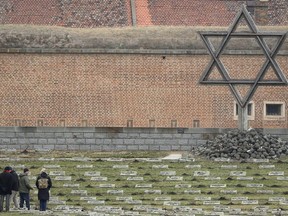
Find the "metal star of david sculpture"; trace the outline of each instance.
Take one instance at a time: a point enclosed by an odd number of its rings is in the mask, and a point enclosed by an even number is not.
[[[287,85],[287,80],[285,76],[282,72],[280,68],[275,60],[275,58],[287,35],[287,32],[259,32],[251,16],[244,5],[243,5],[241,10],[239,11],[227,32],[198,32],[205,44],[212,58],[212,59],[205,70],[200,79],[200,84],[224,84],[228,85],[231,91],[236,99],[238,104],[243,108],[244,108],[252,97],[256,90],[259,85]],[[227,70],[224,66],[220,59],[220,57],[225,47],[229,41],[231,37],[244,38],[250,38],[255,39],[262,50],[266,59],[259,72],[257,75],[255,80],[245,79],[231,79]],[[251,85],[251,87],[245,97],[241,97],[240,94],[235,87],[240,84],[241,85]],[[236,32],[236,29],[241,19],[245,19],[250,32]],[[223,80],[208,80],[209,76],[215,66],[216,66]],[[212,44],[208,38],[208,37],[216,37],[224,37],[223,38],[218,49],[215,49]],[[263,79],[269,67],[273,69],[276,76],[277,76],[277,80],[269,80]],[[266,42],[265,43],[264,37],[268,37],[277,39],[276,45],[270,49]]]

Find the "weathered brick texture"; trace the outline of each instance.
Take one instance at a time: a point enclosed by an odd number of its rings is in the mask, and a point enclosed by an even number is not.
[[[249,6],[257,24],[260,25],[287,25],[288,21],[288,7],[287,0],[269,0],[267,1],[253,0],[179,0],[134,0],[135,4],[135,14],[137,26],[165,25],[168,26],[178,25],[176,26],[227,26],[243,4]],[[0,0],[0,24],[21,24],[44,25],[84,28],[107,27],[115,27],[132,26],[132,20],[131,15],[132,11],[131,4],[131,0],[20,0]]]
[[[0,126],[81,126],[104,127],[126,127],[128,120],[133,121],[133,127],[149,127],[150,120],[154,121],[155,127],[171,127],[171,121],[177,121],[177,127],[193,127],[193,121],[199,121],[199,127],[206,128],[237,128],[237,121],[233,119],[233,107],[234,99],[227,86],[215,86],[201,85],[197,82],[210,60],[208,55],[171,55],[135,54],[90,54],[6,53],[0,53],[0,84]],[[249,122],[252,127],[277,128],[287,128],[288,116],[286,107],[285,118],[267,121],[263,117],[263,111],[264,101],[281,101],[288,105],[288,86],[271,87],[263,86],[258,88],[252,100],[255,104],[255,120]],[[239,67],[243,76],[249,78],[255,76],[263,63],[263,57],[258,55],[246,56],[225,55],[221,58],[233,77],[239,77]],[[277,56],[277,61],[284,72],[288,77],[288,55]]]

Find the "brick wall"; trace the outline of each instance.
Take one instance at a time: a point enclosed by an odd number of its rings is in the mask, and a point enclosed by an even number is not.
[[[232,20],[243,4],[247,5],[251,11],[258,25],[269,25],[273,26],[278,25],[287,25],[288,21],[288,7],[287,0],[270,0],[266,1],[256,0],[185,0],[178,1],[172,0],[133,0],[135,3],[135,8],[131,8],[131,0],[40,0],[0,0],[0,24],[20,24],[43,25],[59,26],[83,28],[91,28],[107,26],[114,27],[132,26],[132,21],[131,14],[133,9],[135,9],[136,16],[136,22],[138,26],[164,25],[171,26],[227,26]]]
[[[209,56],[201,54],[172,54],[110,53],[31,53],[27,52],[20,53],[0,53],[0,67],[0,126],[22,126],[27,127],[44,126],[55,127],[59,126],[76,127],[124,127],[128,126],[139,127],[169,127],[173,126],[187,128],[197,127],[208,128],[237,128],[237,122],[233,117],[234,99],[227,86],[210,86],[198,84],[200,77],[210,60]],[[288,122],[287,106],[288,102],[288,86],[260,86],[252,99],[255,105],[255,120],[248,122],[253,128],[288,128]],[[241,76],[248,78],[256,77],[258,71],[265,60],[262,55],[224,55],[222,60],[232,76],[239,78],[239,67],[241,71]],[[285,102],[285,117],[272,120],[265,120],[263,116],[264,101]],[[277,61],[284,72],[288,77],[288,55],[278,55]]]

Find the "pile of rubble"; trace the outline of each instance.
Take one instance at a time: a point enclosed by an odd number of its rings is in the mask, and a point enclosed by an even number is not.
[[[195,152],[194,152],[211,160],[215,160],[217,158],[224,158],[236,160],[259,159],[274,159],[282,157],[288,155],[288,142],[281,140],[278,136],[268,135],[264,134],[254,129],[252,129],[247,131],[233,130],[226,133],[222,135],[218,135],[213,141],[208,141],[204,144],[200,146],[196,147]]]

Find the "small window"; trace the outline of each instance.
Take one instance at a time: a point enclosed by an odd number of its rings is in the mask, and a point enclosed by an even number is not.
[[[149,121],[149,127],[150,127],[154,128],[155,126],[155,120],[151,119]]]
[[[195,128],[199,128],[200,126],[200,120],[193,120],[193,127]]]
[[[64,119],[60,119],[59,122],[59,126],[61,127],[65,127],[65,120]]]
[[[277,119],[285,117],[285,103],[283,102],[264,102],[264,119],[269,120]]]
[[[176,128],[178,125],[177,124],[177,120],[171,120],[171,126],[172,128]]]
[[[133,120],[127,120],[127,127],[133,127]]]
[[[38,119],[37,122],[37,126],[39,127],[43,127],[44,126],[44,122],[43,119]]]
[[[19,127],[23,126],[22,125],[22,123],[21,119],[15,119],[15,125]]]
[[[254,120],[255,118],[255,113],[254,102],[249,102],[247,106],[247,110],[248,120]],[[238,120],[238,105],[235,101],[234,104],[234,120]]]
[[[86,120],[82,120],[81,123],[82,128],[83,127],[87,127],[88,125],[88,121]]]

